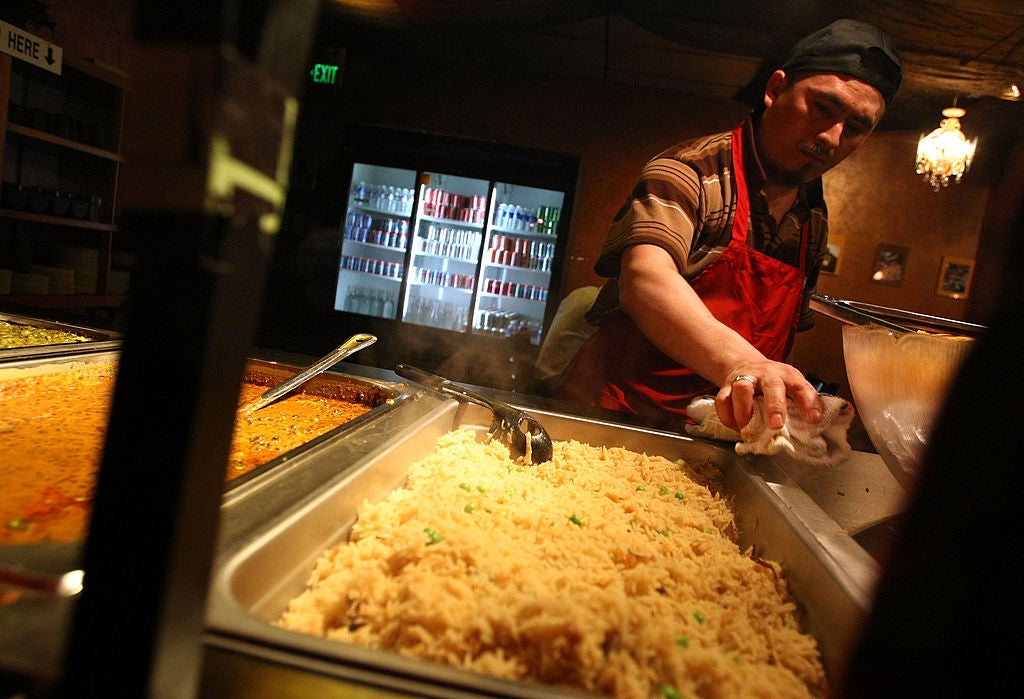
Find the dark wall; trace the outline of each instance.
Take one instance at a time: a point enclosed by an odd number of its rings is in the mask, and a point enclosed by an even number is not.
[[[336,245],[337,231],[308,194],[339,146],[348,124],[366,123],[416,129],[580,156],[579,177],[561,288],[566,292],[583,285],[601,283],[592,268],[604,231],[646,159],[678,140],[735,126],[750,106],[734,100],[704,98],[652,87],[625,85],[591,77],[575,79],[523,71],[515,65],[476,65],[460,51],[457,35],[424,37],[408,32],[371,31],[324,19],[316,44],[344,53],[341,84],[334,92],[305,93],[302,108],[307,126],[296,148],[295,194],[288,202],[294,237],[282,236],[282,245],[301,249],[311,274],[329,273],[334,261],[319,257]],[[958,319],[983,319],[998,295],[987,270],[997,269],[1002,242],[1013,234],[1022,193],[1012,174],[1005,174],[1009,153],[1021,150],[1020,142],[995,135],[997,126],[1010,120],[1005,104],[975,105],[962,123],[967,134],[981,134],[975,165],[962,184],[934,193],[912,171],[918,135],[937,127],[939,116],[912,132],[881,130],[845,163],[826,175],[825,186],[831,213],[831,230],[842,248],[836,275],[823,275],[819,289],[825,294]],[[50,4],[57,25],[54,37],[70,52],[99,58],[131,72],[123,38],[130,35],[130,3],[116,0],[93,0],[87,3],[61,1]],[[823,317],[815,329],[799,338],[793,359],[802,370],[845,385],[839,325]],[[976,282],[966,296],[954,298],[936,293],[944,256],[976,260]],[[870,280],[878,244],[903,246],[910,251],[900,284],[879,284]],[[427,345],[442,357],[460,349],[443,338],[409,338],[409,346]],[[288,304],[288,289],[272,289],[266,303]],[[313,322],[298,330],[315,338],[321,330]]]

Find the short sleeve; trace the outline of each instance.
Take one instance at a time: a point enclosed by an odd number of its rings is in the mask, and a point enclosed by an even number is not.
[[[630,197],[613,220],[603,244],[595,269],[601,276],[612,277],[618,276],[623,251],[629,246],[641,243],[655,244],[669,252],[680,271],[684,273],[703,205],[702,189],[699,174],[687,164],[671,157],[658,157],[647,163],[637,181]]]

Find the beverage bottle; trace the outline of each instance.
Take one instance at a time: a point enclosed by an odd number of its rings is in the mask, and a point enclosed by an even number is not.
[[[531,209],[524,209],[524,230],[531,232],[535,232],[537,221],[535,210]]]

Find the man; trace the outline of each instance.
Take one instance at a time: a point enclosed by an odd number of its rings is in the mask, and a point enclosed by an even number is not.
[[[753,415],[755,392],[763,393],[768,428],[780,429],[787,417],[787,395],[812,424],[821,419],[821,401],[799,370],[785,363],[796,329],[810,327],[813,314],[807,306],[827,243],[827,217],[820,176],[850,155],[875,129],[902,78],[902,64],[889,37],[871,25],[842,19],[799,41],[786,61],[768,80],[762,105],[734,131],[711,135],[672,147],[649,162],[606,236],[594,270],[608,278],[586,319],[599,327],[566,370],[559,393],[561,398],[641,415],[657,426],[681,430],[688,402],[699,394],[716,394],[717,413],[724,424],[738,431]]]

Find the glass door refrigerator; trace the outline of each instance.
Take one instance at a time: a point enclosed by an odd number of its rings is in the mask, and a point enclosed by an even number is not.
[[[539,345],[559,299],[559,277],[578,165],[576,157],[501,146],[491,143],[383,129],[362,130],[348,167],[347,201],[342,219],[340,255],[332,310],[442,331],[500,338],[527,334],[532,345]]]
[[[556,255],[559,225],[565,192],[502,182],[495,182],[490,191],[490,214],[486,231],[486,246],[481,261],[478,292],[475,302],[473,320],[473,332],[507,335],[527,331],[533,344],[539,344],[543,334],[545,317],[551,292],[553,262]]]
[[[459,332],[467,332],[479,271],[479,259],[488,197],[489,181],[434,172],[421,172],[421,183],[409,261],[410,272],[400,318],[405,322]]]
[[[394,320],[401,295],[402,284],[406,277],[406,258],[409,245],[410,224],[415,196],[416,172],[412,171],[357,163],[353,168],[351,185],[342,231],[341,250],[334,309]]]

